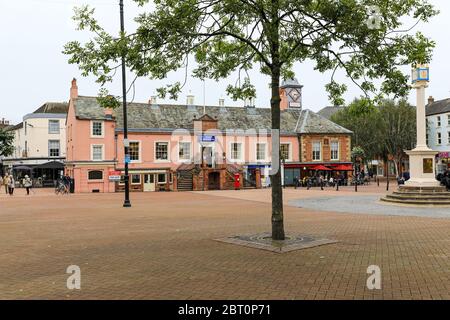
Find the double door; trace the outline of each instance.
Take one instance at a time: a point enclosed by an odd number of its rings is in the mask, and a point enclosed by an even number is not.
[[[154,192],[156,189],[156,178],[157,178],[156,174],[152,174],[154,173],[150,174],[144,174],[144,181],[143,188],[144,192]]]

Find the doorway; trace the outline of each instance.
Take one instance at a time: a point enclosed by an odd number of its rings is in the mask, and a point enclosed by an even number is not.
[[[144,187],[144,192],[153,192],[156,190],[155,175],[156,174],[145,174],[144,177],[144,184],[143,189]]]
[[[210,172],[208,176],[208,190],[220,190],[220,173],[218,172]]]

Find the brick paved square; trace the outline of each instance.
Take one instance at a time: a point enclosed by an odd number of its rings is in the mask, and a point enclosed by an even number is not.
[[[307,235],[336,240],[335,244],[288,252],[282,255],[267,251],[221,243],[213,240],[238,235],[263,233],[270,230],[270,190],[265,190],[171,193],[131,193],[133,208],[122,208],[123,194],[85,194],[62,197],[40,190],[27,198],[20,188],[12,198],[0,193],[0,299],[311,299],[450,299],[450,219],[419,216],[400,216],[322,211],[288,206],[291,201],[329,196],[363,196],[383,194],[383,187],[369,186],[360,189],[357,195],[350,188],[337,191],[285,189],[285,227],[288,234]],[[382,290],[369,290],[366,285],[367,267],[375,264],[381,268]],[[68,290],[65,283],[70,275],[65,271],[72,264],[81,268],[81,290]]]

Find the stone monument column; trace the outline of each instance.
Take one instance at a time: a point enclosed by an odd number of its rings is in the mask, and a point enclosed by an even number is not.
[[[435,157],[438,152],[430,149],[426,143],[426,123],[425,100],[425,90],[428,86],[429,80],[429,69],[428,65],[417,65],[413,67],[412,77],[413,83],[412,87],[417,90],[417,105],[416,110],[417,120],[416,124],[417,128],[417,144],[415,149],[410,151],[405,151],[409,155],[410,163],[410,171],[411,179],[406,182],[406,186],[415,187],[439,187],[440,185],[436,179],[435,166],[436,168]]]

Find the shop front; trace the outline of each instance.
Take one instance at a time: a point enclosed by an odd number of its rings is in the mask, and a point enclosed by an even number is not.
[[[295,178],[297,178],[301,181],[307,178],[315,177],[321,175],[325,180],[329,180],[331,178],[336,179],[338,178],[347,180],[353,170],[353,166],[352,163],[292,163],[283,165],[284,176],[284,186],[291,186],[295,185]]]
[[[130,169],[129,173],[130,179],[130,191],[135,192],[148,192],[169,191],[173,190],[173,174],[170,169],[158,169],[140,170],[136,170]],[[116,181],[116,192],[124,192],[125,188],[124,175],[124,170],[120,170],[120,181]]]
[[[436,169],[436,173],[439,174],[445,172],[446,170],[450,170],[450,152],[441,152],[437,155],[436,164],[437,168]]]

